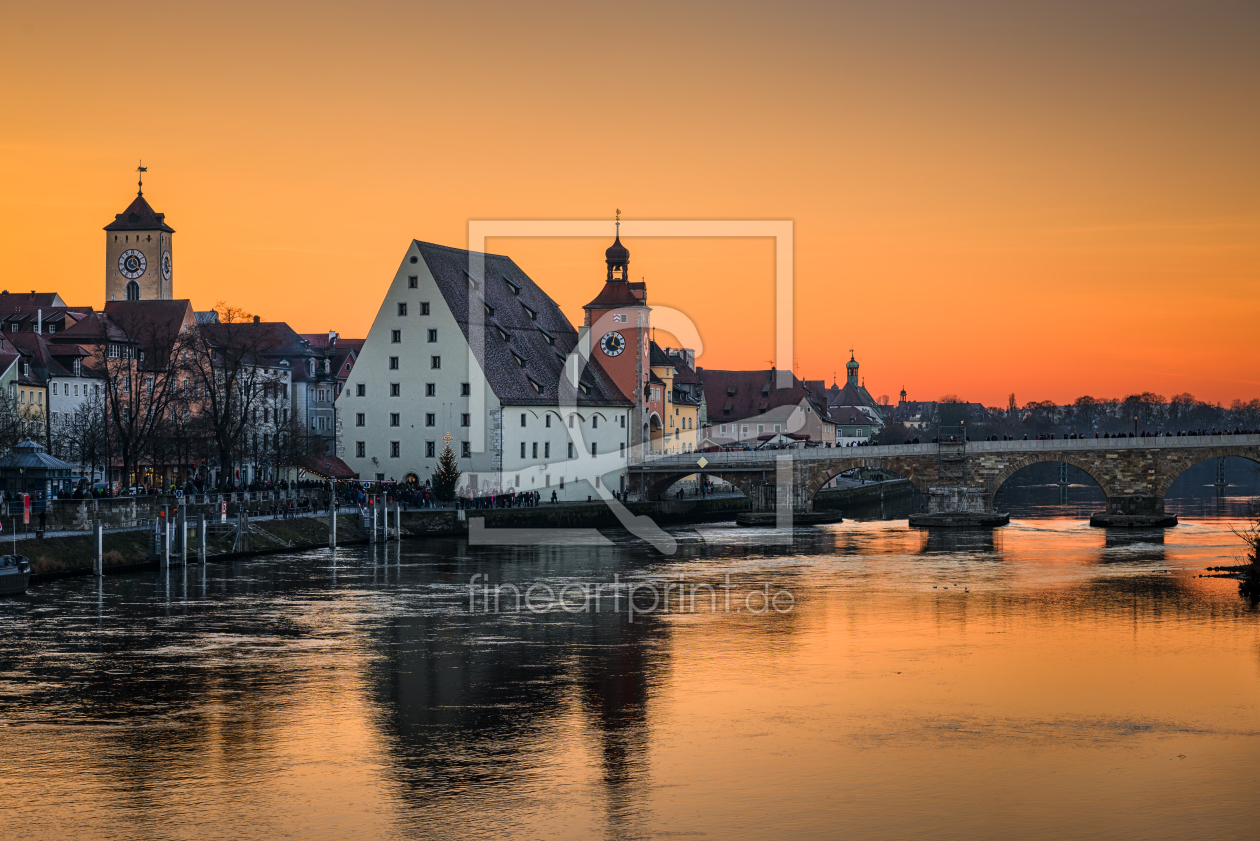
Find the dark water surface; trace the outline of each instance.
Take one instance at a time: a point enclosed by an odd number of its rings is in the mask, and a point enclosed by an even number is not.
[[[792,546],[765,545],[765,533],[724,523],[678,531],[680,556],[666,559],[626,537],[609,547],[480,548],[449,540],[264,558],[250,562],[48,584],[0,605],[0,838],[310,839],[379,838],[669,838],[1108,839],[1255,838],[1260,760],[1260,615],[1237,597],[1237,582],[1198,576],[1241,553],[1230,526],[1248,502],[1240,498],[1165,531],[1127,533],[1090,529],[1074,512],[1090,500],[1061,501],[1054,487],[1006,491],[1010,508],[1028,518],[991,533],[920,533],[893,519],[800,530]],[[473,574],[520,587],[622,581],[730,584],[716,606],[703,589],[696,608],[629,616],[606,603],[585,612],[572,585],[565,605],[538,614],[469,612],[468,582]],[[793,596],[790,612],[760,611],[751,590]]]

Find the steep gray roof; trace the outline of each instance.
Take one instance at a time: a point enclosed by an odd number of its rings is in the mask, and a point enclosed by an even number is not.
[[[560,383],[564,360],[577,344],[577,333],[555,302],[507,256],[484,254],[484,276],[470,281],[469,251],[417,241],[415,243],[495,393],[503,403],[521,405],[557,405],[560,401]],[[593,357],[581,375],[580,384],[586,388],[576,394],[578,406],[633,406]],[[470,324],[469,301],[472,294],[475,318],[484,319],[484,340],[472,334],[478,327],[475,319]],[[485,311],[487,303],[494,314]],[[541,386],[540,393],[531,383]]]

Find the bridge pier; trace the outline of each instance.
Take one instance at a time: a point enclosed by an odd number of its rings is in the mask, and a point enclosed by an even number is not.
[[[1146,528],[1175,526],[1178,521],[1176,515],[1165,513],[1165,501],[1162,496],[1138,494],[1116,495],[1107,497],[1107,510],[1091,515],[1090,522],[1091,526],[1108,527]]]
[[[927,511],[911,514],[908,525],[912,527],[988,528],[1009,524],[1009,513],[993,511],[993,494],[982,487],[950,485],[952,486],[930,487],[926,490]]]

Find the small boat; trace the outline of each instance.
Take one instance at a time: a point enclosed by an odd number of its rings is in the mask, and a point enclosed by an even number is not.
[[[29,559],[20,555],[1,555],[0,560],[0,596],[21,594],[25,592],[29,585],[31,566]]]

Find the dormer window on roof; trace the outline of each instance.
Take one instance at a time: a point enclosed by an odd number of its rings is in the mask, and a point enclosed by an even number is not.
[[[584,395],[590,395],[590,389],[588,385],[579,382],[578,386],[581,391]]]
[[[509,287],[513,294],[519,296],[522,288],[504,275],[504,280]]]
[[[480,284],[479,282],[468,269],[464,269],[464,273],[472,286],[473,289],[480,289]]]
[[[487,303],[482,302],[484,303],[485,311],[487,317],[494,317],[495,309]]]
[[[510,341],[510,334],[504,329],[501,326],[495,325],[496,329],[498,332],[502,340],[506,342]]]
[[[537,394],[543,394],[543,388],[541,384],[536,381],[532,378],[527,377],[531,385]]]
[[[537,321],[538,316],[538,312],[523,303],[522,302],[522,307],[527,313],[531,320]]]
[[[555,337],[551,334],[541,328],[538,328],[539,331],[543,336],[550,346],[555,347]]]
[[[524,357],[513,351],[512,355],[519,367],[524,368],[526,367],[526,361]]]

